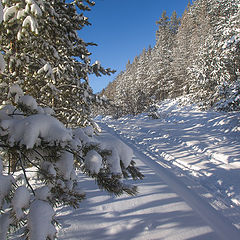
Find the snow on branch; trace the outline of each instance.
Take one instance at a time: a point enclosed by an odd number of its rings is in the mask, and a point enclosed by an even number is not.
[[[32,240],[55,239],[56,234],[55,217],[54,207],[60,204],[69,205],[74,207],[78,207],[80,202],[84,199],[85,195],[79,187],[77,180],[76,165],[84,173],[95,179],[99,187],[117,195],[124,193],[134,195],[137,191],[136,187],[124,183],[121,179],[127,177],[129,172],[133,179],[142,178],[132,159],[133,153],[131,149],[119,140],[101,136],[96,136],[92,127],[70,129],[65,127],[61,122],[54,117],[44,112],[38,113],[39,109],[45,109],[39,106],[34,98],[28,95],[23,95],[23,92],[18,85],[13,85],[9,91],[9,97],[14,99],[16,106],[4,106],[0,111],[0,138],[3,161],[0,161],[0,180],[2,184],[0,186],[0,208],[2,212],[0,221],[2,223],[0,231],[2,235],[0,239],[6,239],[8,229],[12,228],[16,229],[20,227],[24,232],[25,236]]]

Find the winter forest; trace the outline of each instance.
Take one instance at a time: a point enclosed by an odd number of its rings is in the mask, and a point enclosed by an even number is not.
[[[95,42],[85,42],[81,37],[81,30],[92,22],[84,15],[96,4],[91,0],[1,0],[0,5],[0,101],[0,240],[13,239],[45,240],[64,239],[100,239],[104,240],[127,239],[215,239],[220,236],[238,239],[240,226],[240,213],[231,224],[223,218],[198,197],[190,194],[189,189],[179,180],[178,176],[187,177],[188,184],[208,185],[208,190],[218,199],[210,206],[224,198],[224,204],[219,204],[218,209],[233,210],[240,206],[240,192],[237,174],[232,184],[227,175],[221,173],[221,178],[207,178],[212,176],[204,164],[213,159],[211,167],[215,170],[224,162],[223,168],[239,169],[239,154],[240,66],[240,0],[197,0],[189,3],[181,19],[174,11],[169,18],[164,10],[157,23],[156,46],[145,49],[133,61],[126,64],[126,68],[99,94],[94,94],[89,83],[89,75],[111,75],[116,70],[103,67],[98,61],[92,62],[88,46],[94,46]],[[204,123],[196,124],[203,117],[209,121],[208,129],[214,142],[213,151],[205,134]],[[174,100],[180,97],[187,98],[189,104],[196,104],[198,110],[192,112]],[[224,143],[230,138],[232,153],[217,153],[218,144]],[[204,157],[202,162],[183,159],[180,150],[191,153],[196,158]],[[154,152],[165,162],[160,169],[150,153]],[[204,137],[204,144],[193,135],[192,126]],[[166,140],[172,149],[164,151]],[[178,145],[176,159],[171,155]],[[184,142],[184,135],[194,140]],[[214,114],[234,114],[221,116],[214,118]],[[171,138],[170,130],[179,135]],[[209,109],[215,111],[213,115],[206,113]],[[87,182],[91,180],[98,192]],[[175,205],[165,209],[165,203]],[[158,222],[163,218],[165,212],[166,222]],[[209,196],[205,191],[201,190],[202,195]],[[167,231],[161,231],[165,223]],[[180,129],[178,123],[186,127]],[[121,200],[129,204],[118,203]],[[93,197],[87,201],[88,195]],[[157,187],[163,188],[160,192]]]
[[[128,62],[125,69],[100,93],[111,100],[112,107],[108,108],[106,113],[113,114],[119,116],[127,114],[138,114],[149,110],[156,103],[162,100],[187,95],[192,98],[192,102],[200,104],[204,110],[214,106],[217,110],[232,111],[239,111],[240,103],[239,94],[240,89],[239,76],[240,72],[239,67],[239,43],[240,39],[239,30],[239,25],[240,17],[238,0],[228,0],[214,1],[198,0],[188,5],[182,17],[180,19],[175,12],[169,17],[163,12],[160,18],[157,22],[156,43],[153,48],[143,49],[141,54],[134,59],[132,63]]]
[[[60,205],[68,205],[77,208],[85,196],[77,183],[75,170],[79,169],[88,176],[94,178],[99,187],[115,195],[119,195],[125,192],[131,195],[136,194],[136,187],[125,184],[121,179],[130,177],[137,179],[142,177],[131,158],[131,150],[123,144],[115,146],[107,145],[104,139],[99,140],[93,136],[97,127],[91,119],[91,105],[99,99],[93,94],[88,82],[88,74],[110,74],[112,70],[103,68],[98,62],[91,64],[87,47],[90,43],[85,43],[76,33],[89,23],[83,12],[89,10],[95,3],[90,0],[66,1],[25,0],[3,0],[0,6],[1,16],[1,70],[0,79],[1,83],[0,138],[1,155],[0,164],[0,240],[8,239],[11,235],[33,240],[55,239],[58,224],[55,218],[55,208]]]

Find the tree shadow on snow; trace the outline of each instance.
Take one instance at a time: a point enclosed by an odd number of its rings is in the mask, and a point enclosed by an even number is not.
[[[216,235],[212,231],[180,197],[175,193],[147,166],[143,165],[141,169],[145,177],[143,181],[137,182],[139,189],[139,195],[132,197],[125,195],[118,197],[112,196],[103,191],[99,191],[94,182],[81,175],[81,186],[86,189],[87,199],[82,202],[79,209],[74,210],[66,207],[58,210],[59,215],[57,220],[63,225],[59,235],[59,239],[78,240],[76,239],[89,240],[95,239],[102,240],[117,240],[122,239],[126,240],[135,239],[139,240],[179,239],[185,240],[216,239]]]

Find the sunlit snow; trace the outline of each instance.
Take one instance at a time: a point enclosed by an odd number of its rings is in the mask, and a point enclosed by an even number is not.
[[[175,100],[166,100],[159,105],[157,112],[160,119],[152,119],[146,114],[135,116],[127,116],[116,120],[109,116],[104,118],[98,116],[97,121],[103,131],[99,138],[104,137],[113,142],[120,138],[133,149],[133,158],[145,176],[144,180],[136,183],[139,188],[139,194],[135,197],[122,196],[117,198],[99,191],[93,181],[78,174],[81,184],[86,190],[88,200],[83,202],[80,209],[73,211],[69,208],[62,208],[59,219],[64,228],[59,233],[59,239],[100,239],[104,240],[127,239],[143,240],[148,239],[209,239],[239,239],[240,233],[240,208],[239,203],[240,189],[239,185],[240,179],[239,169],[240,155],[239,113],[202,112],[194,105],[183,105],[188,100],[183,98]]]

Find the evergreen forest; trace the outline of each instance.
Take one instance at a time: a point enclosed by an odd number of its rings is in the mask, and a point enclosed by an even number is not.
[[[109,84],[100,94],[110,100],[111,106],[105,109],[105,114],[112,114],[118,116],[129,114],[135,115],[150,110],[155,103],[168,98],[175,98],[180,96],[187,95],[193,103],[196,103],[204,109],[208,109],[213,107],[218,110],[229,111],[233,111],[240,110],[240,36],[239,27],[240,23],[239,0],[199,0],[189,3],[180,19],[174,11],[169,18],[165,10],[161,15],[160,19],[156,21],[157,28],[156,35],[156,43],[154,47],[150,47],[142,50],[141,54],[135,57],[132,63],[129,60],[126,65],[126,69],[118,74],[114,81]]]

